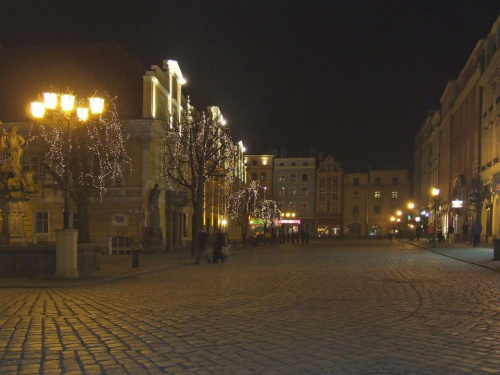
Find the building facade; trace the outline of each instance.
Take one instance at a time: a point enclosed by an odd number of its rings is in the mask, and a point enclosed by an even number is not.
[[[342,236],[343,226],[343,178],[344,174],[339,162],[329,154],[325,159],[319,162],[319,166],[316,172],[315,216],[315,235],[326,238]]]
[[[278,204],[279,209],[282,213],[281,230],[287,233],[296,233],[303,230],[311,236],[314,232],[314,225],[315,201],[314,197],[315,187],[316,158],[274,158],[273,165],[273,198]]]
[[[481,89],[482,104],[480,113],[481,129],[481,144],[480,177],[482,181],[479,197],[478,208],[480,212],[479,216],[483,226],[482,239],[487,241],[489,237],[500,238],[500,118],[500,16],[494,24],[484,43],[484,70],[479,82]]]
[[[31,141],[32,124],[25,109],[37,96],[46,91],[65,92],[69,86],[77,95],[88,96],[107,93],[109,100],[105,105],[114,106],[127,132],[126,150],[132,162],[132,170],[126,170],[121,178],[107,183],[106,191],[101,195],[96,193],[91,196],[89,207],[89,228],[92,241],[104,250],[119,253],[130,251],[134,241],[144,236],[144,230],[152,225],[148,204],[150,194],[157,183],[161,191],[158,201],[159,211],[160,251],[169,251],[189,247],[192,241],[192,210],[189,194],[162,174],[162,141],[165,128],[179,122],[183,112],[189,107],[183,92],[184,79],[177,61],[164,60],[162,66],[154,65],[148,70],[131,57],[120,45],[105,45],[10,49],[0,48],[0,76],[5,85],[0,95],[0,118],[6,128],[19,126],[19,132],[28,142],[24,156],[24,170],[32,171],[43,190],[28,201],[24,229],[27,241],[35,243],[55,241],[55,230],[62,227],[63,194],[54,181],[42,168],[43,156],[35,141]],[[239,235],[237,226],[232,225],[225,211],[225,199],[227,193],[212,185],[207,191],[216,191],[219,198],[210,205],[205,205],[204,222],[208,231],[226,226],[225,230],[236,239]],[[245,167],[243,161],[243,144],[237,143],[234,151],[236,177],[245,182]],[[75,204],[71,200],[72,226],[76,227],[78,216]]]

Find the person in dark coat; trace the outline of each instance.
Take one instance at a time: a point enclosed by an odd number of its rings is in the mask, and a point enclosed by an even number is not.
[[[462,242],[464,243],[469,242],[469,227],[467,223],[468,222],[464,222],[464,223],[462,227]]]
[[[198,233],[198,253],[195,264],[199,264],[200,261],[202,256],[205,255],[207,260],[207,263],[210,263],[210,259],[209,255],[207,251],[208,240],[208,236],[207,233],[202,230]]]
[[[217,231],[214,243],[213,258],[213,262],[218,264],[219,258],[223,263],[225,259],[222,249],[225,244],[225,240],[224,235],[221,231]]]
[[[472,226],[473,242],[473,246],[475,247],[479,244],[480,240],[480,235],[482,231],[482,226],[479,220],[476,220]]]

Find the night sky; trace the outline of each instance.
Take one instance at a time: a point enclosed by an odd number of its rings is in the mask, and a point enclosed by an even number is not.
[[[457,77],[479,39],[486,36],[500,13],[500,1],[425,1],[372,1],[244,0],[80,1],[0,1],[0,43],[7,47],[99,43],[120,43],[148,69],[152,65],[161,65],[164,58],[177,60],[188,82],[184,89],[199,110],[211,105],[219,106],[230,125],[236,141],[242,139],[250,154],[266,153],[271,148],[285,147],[289,150],[321,150],[338,158],[345,169],[380,167],[390,161],[404,167],[412,164],[413,141],[429,110],[438,107],[440,97],[448,81]]]

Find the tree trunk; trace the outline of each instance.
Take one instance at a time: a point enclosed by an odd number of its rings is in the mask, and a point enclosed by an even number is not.
[[[197,192],[193,192],[194,199],[192,199],[193,210],[194,212],[193,218],[192,233],[192,237],[191,256],[195,256],[197,252],[198,246],[198,235],[199,231],[203,229],[203,208],[204,186],[204,182],[199,185]]]
[[[78,220],[78,228],[74,228],[79,230],[78,239],[78,243],[90,243],[89,218],[89,198],[88,194],[79,193],[76,201]]]

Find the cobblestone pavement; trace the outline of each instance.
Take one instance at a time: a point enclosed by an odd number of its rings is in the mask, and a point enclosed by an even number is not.
[[[101,284],[60,288],[0,288],[0,374],[375,374],[500,374],[500,273],[420,248],[408,243],[381,241],[326,241],[302,245],[285,245],[258,248],[231,258],[225,264],[195,265],[191,262],[159,272],[145,274]]]

